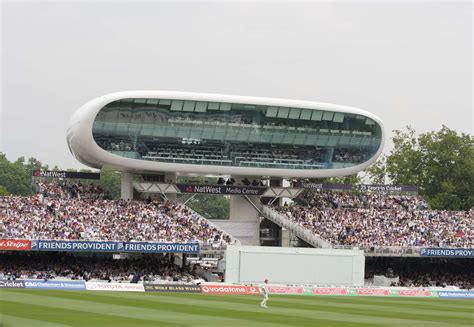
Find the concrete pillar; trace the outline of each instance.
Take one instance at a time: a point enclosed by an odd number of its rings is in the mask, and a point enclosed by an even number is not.
[[[283,187],[283,178],[275,177],[271,177],[270,180],[270,187]],[[282,206],[283,204],[283,200],[281,197],[279,198],[272,203],[275,205]]]
[[[133,187],[132,183],[133,179],[131,173],[122,172],[121,175],[121,199],[125,199],[128,200],[133,199]]]
[[[231,195],[230,200],[230,221],[240,222],[242,226],[245,225],[246,234],[246,238],[235,236],[240,239],[243,245],[253,245],[260,246],[260,215],[257,209],[249,202],[245,196],[235,195]],[[258,204],[260,200],[258,196],[247,196],[253,203]],[[237,184],[241,184],[241,180],[245,178],[245,176],[232,176],[235,180]],[[251,181],[255,177],[246,177]]]
[[[166,172],[164,176],[164,179],[165,183],[173,184],[176,183],[176,173],[172,172]],[[167,194],[165,194],[169,201],[171,201],[176,202],[177,198],[177,194],[165,193]]]
[[[284,247],[289,247],[291,246],[290,241],[290,231],[285,228],[282,228],[281,231],[281,246]]]

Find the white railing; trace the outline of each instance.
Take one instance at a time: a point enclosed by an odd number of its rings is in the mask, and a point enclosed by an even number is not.
[[[351,245],[353,246],[347,245],[334,245],[333,247],[336,249],[352,249],[356,248],[359,249],[364,250],[365,255],[370,256],[394,256],[398,257],[405,256],[419,256],[421,247],[411,246],[365,246]]]
[[[209,225],[210,225],[216,229],[224,234],[229,235],[232,241],[231,244],[240,245],[242,245],[241,244],[240,240],[239,240],[212,222],[208,219],[204,217],[189,207],[183,204],[179,204],[184,207],[188,210],[193,214],[197,215],[198,217],[207,221]],[[205,243],[201,243],[201,249],[204,244]],[[227,248],[226,247],[224,244],[223,249]]]
[[[308,229],[300,226],[290,220],[280,213],[274,210],[267,206],[262,206],[262,211],[266,217],[278,225],[282,227],[287,229],[306,242],[318,248],[332,248],[331,244],[319,236]]]

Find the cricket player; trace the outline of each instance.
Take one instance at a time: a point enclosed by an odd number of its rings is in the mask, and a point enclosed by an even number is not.
[[[260,304],[260,306],[264,308],[268,308],[266,304],[268,300],[268,288],[267,290],[268,279],[265,279],[263,286],[261,289],[262,294],[261,292],[263,298]]]

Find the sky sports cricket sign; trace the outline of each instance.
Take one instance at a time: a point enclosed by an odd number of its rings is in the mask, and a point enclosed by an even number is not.
[[[112,242],[90,241],[63,241],[41,240],[31,240],[31,251],[50,251],[73,252],[124,252],[147,253],[199,253],[199,243],[162,243],[140,242]]]

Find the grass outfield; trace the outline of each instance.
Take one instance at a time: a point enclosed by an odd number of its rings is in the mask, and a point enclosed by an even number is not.
[[[364,297],[329,297],[271,296],[266,310],[259,307],[260,297],[247,295],[242,296],[166,293],[100,292],[36,290],[18,289],[1,289],[0,294],[0,310],[3,327],[16,326],[196,326],[379,326],[474,326],[474,300],[458,300]]]

